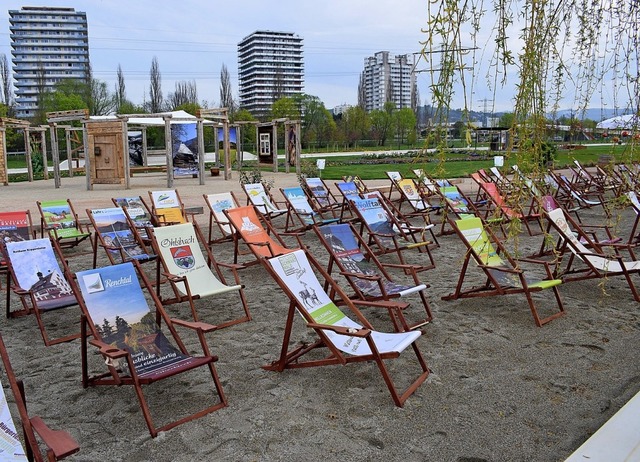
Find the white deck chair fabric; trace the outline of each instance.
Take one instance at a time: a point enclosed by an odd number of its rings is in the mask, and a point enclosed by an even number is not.
[[[295,295],[301,305],[305,307],[316,323],[358,329],[363,327],[346,316],[333,302],[326,293],[314,273],[303,250],[297,250],[289,254],[269,259],[269,263],[278,276],[283,280]],[[371,335],[380,354],[392,352],[401,352],[409,346],[421,335],[420,331],[397,333],[385,333],[372,331]],[[323,330],[327,337],[340,351],[353,355],[368,355],[372,353],[365,339],[351,337],[339,334],[329,330]]]
[[[582,243],[570,229],[562,209],[558,208],[547,213],[550,217],[564,236],[561,236],[572,244],[569,246],[572,252],[581,259],[586,260],[598,270],[606,272],[614,272],[635,271],[640,269],[640,261],[625,262],[621,263],[595,254]]]
[[[192,223],[180,224],[155,228],[154,233],[161,255],[169,272],[176,276],[186,276],[191,294],[197,296],[204,297],[242,289],[241,285],[228,286],[219,281],[209,267],[201,249]],[[183,295],[187,295],[186,289],[183,283],[178,283],[178,288]]]

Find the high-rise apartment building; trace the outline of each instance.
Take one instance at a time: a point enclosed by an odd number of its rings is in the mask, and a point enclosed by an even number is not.
[[[89,74],[89,51],[86,12],[76,12],[73,8],[55,7],[31,7],[27,6],[17,10],[9,10],[16,111],[16,117],[29,118],[35,116],[38,108],[38,94],[51,88],[62,79],[87,79]]]
[[[397,108],[412,107],[415,93],[416,79],[414,70],[415,64],[413,55],[402,55],[390,56],[389,51],[381,51],[370,57],[366,58],[361,80],[361,94],[364,99],[364,106],[366,111],[382,109],[387,101],[395,102]]]
[[[238,45],[238,62],[240,106],[259,118],[268,116],[274,101],[284,97],[289,97],[303,92],[304,84],[303,39],[293,33],[268,31],[257,31],[243,39]]]

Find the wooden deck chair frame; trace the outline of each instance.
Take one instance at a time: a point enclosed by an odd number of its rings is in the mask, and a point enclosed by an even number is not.
[[[96,386],[119,386],[126,385],[133,386],[150,435],[155,438],[159,432],[166,431],[182,424],[196,419],[227,406],[227,401],[214,364],[219,359],[211,354],[205,338],[205,333],[214,331],[218,327],[209,324],[169,318],[153,289],[150,282],[136,261],[133,261],[107,267],[76,273],[77,278],[74,282],[74,290],[78,293],[82,312],[81,333],[82,379],[83,387]],[[96,281],[113,275],[117,280],[120,274],[137,284],[139,278],[142,283],[139,296],[144,300],[140,303],[145,303],[143,289],[147,292],[157,313],[157,318],[163,321],[175,342],[181,356],[184,360],[171,366],[159,369],[153,368],[143,374],[137,372],[132,354],[121,346],[104,342],[92,318],[89,306],[94,301],[86,300],[80,287],[85,278]],[[207,366],[211,375],[218,402],[182,418],[160,426],[156,426],[142,388],[173,376],[196,369]],[[196,332],[203,356],[191,356],[178,333],[175,326],[188,328]],[[96,348],[103,359],[102,364],[106,364],[108,371],[97,375],[89,375],[89,345]],[[108,285],[102,282],[103,287]]]
[[[455,221],[457,234],[466,247],[466,251],[455,291],[441,299],[446,300],[453,300],[464,298],[519,294],[524,294],[536,325],[540,327],[557,318],[564,315],[564,307],[558,288],[562,281],[554,277],[548,262],[534,259],[516,259],[511,257],[497,237],[485,226],[479,217],[468,217]],[[559,311],[546,317],[541,317],[531,294],[551,288]],[[483,285],[464,288],[469,266],[473,260],[484,273],[486,280]],[[538,264],[544,267],[545,279],[534,281],[530,281],[520,263]]]
[[[244,286],[240,281],[238,270],[243,268],[243,265],[225,263],[216,261],[197,223],[193,222],[171,225],[152,229],[154,249],[160,260],[163,270],[162,274],[155,275],[158,282],[163,276],[170,284],[172,296],[168,298],[161,297],[161,284],[156,283],[156,293],[164,305],[178,304],[188,302],[194,322],[200,321],[196,308],[194,300],[203,298],[212,297],[231,292],[237,292],[244,315],[238,318],[215,324],[219,329],[252,320],[244,290]],[[230,270],[233,277],[234,284],[228,284],[221,268]]]
[[[385,175],[386,175],[390,182],[388,193],[386,199],[391,202],[397,202],[401,200],[402,196],[399,190],[398,186],[398,182],[405,178],[399,171],[385,171]],[[400,196],[396,199],[391,199],[394,191],[398,192]]]
[[[322,212],[315,210],[309,202],[308,197],[301,186],[296,187],[280,188],[281,193],[285,199],[288,211],[285,227],[285,232],[303,232],[310,229],[315,225],[321,225],[338,222],[340,218],[337,218],[332,214],[331,218],[325,218]]]
[[[541,214],[537,206],[537,200],[533,197],[529,197],[529,203],[525,205],[517,204],[509,204],[499,189],[496,183],[479,181],[479,190],[482,190],[482,196],[487,198],[491,203],[493,207],[493,212],[488,209],[484,219],[488,220],[492,218],[503,218],[504,222],[510,222],[517,220],[524,224],[530,237],[543,232],[543,226],[541,220]],[[534,221],[538,226],[540,231],[534,233],[530,225],[530,221]]]
[[[31,217],[30,210],[17,210],[11,211],[0,212],[0,241],[5,242],[10,242],[35,239],[36,234]],[[8,269],[6,257],[3,253],[4,248],[0,246],[0,273],[7,273]],[[8,285],[5,289],[9,290]]]
[[[150,237],[148,231],[148,229],[155,226],[159,226],[159,224],[153,215],[151,209],[142,196],[136,196],[134,197],[128,197],[112,198],[112,202],[116,206],[122,207],[130,223],[131,228],[135,230],[142,241],[146,244],[150,243]]]
[[[335,184],[336,188],[339,192],[342,197],[342,203],[340,211],[340,222],[343,222],[347,219],[354,220],[354,215],[349,205],[349,199],[355,199],[360,198],[360,190],[357,185],[354,181],[345,181],[341,182],[336,182]],[[344,216],[348,213],[349,217]]]
[[[30,314],[34,314],[45,345],[49,346],[74,340],[80,337],[79,332],[55,338],[49,336],[43,316],[43,312],[70,307],[78,304],[77,298],[72,290],[67,262],[56,240],[49,238],[40,238],[29,241],[2,243],[4,253],[7,257],[8,266],[7,285],[6,314],[7,318],[17,317]],[[19,296],[23,309],[10,311],[10,296],[12,291]],[[14,255],[18,258],[25,256],[28,260],[24,269],[16,267],[19,262],[13,260]],[[33,281],[30,287],[21,287],[20,278],[23,285],[26,280]],[[35,273],[37,279],[27,273]]]
[[[349,298],[364,300],[381,300],[390,301],[414,294],[418,294],[426,314],[425,318],[409,325],[401,311],[389,310],[389,314],[394,325],[394,329],[398,332],[420,328],[434,320],[425,292],[429,285],[421,282],[417,274],[418,266],[398,264],[382,263],[368,246],[364,240],[350,223],[321,226],[313,226],[314,231],[329,254],[329,262],[327,268],[327,274],[332,275],[334,264],[341,275],[345,277],[355,294]],[[410,275],[413,281],[413,285],[398,283],[394,281],[388,269],[398,269]],[[328,290],[328,283],[325,283],[324,290]],[[338,253],[336,247],[343,249]]]
[[[241,186],[247,198],[246,205],[253,205],[256,209],[266,220],[272,221],[273,219],[286,214],[288,220],[288,210],[286,207],[282,208],[284,204],[275,200],[269,189],[262,183],[248,183]]]
[[[74,209],[70,199],[65,200],[41,201],[36,202],[40,213],[41,221],[41,237],[45,237],[45,233],[49,235],[58,242],[60,248],[70,248],[75,247],[87,239],[93,245],[92,233],[84,228],[77,214]],[[67,219],[67,214],[70,214],[70,220]],[[59,214],[56,210],[60,210]]]
[[[569,210],[563,209],[565,214],[573,213],[584,232],[588,234],[593,241],[600,245],[608,245],[621,243],[622,239],[614,235],[610,225],[602,225],[586,224],[581,221],[578,212],[580,208]],[[543,233],[543,237],[539,251],[530,257],[537,258],[549,255],[558,254],[562,252],[564,243],[563,238],[559,236],[554,246],[551,246],[551,232],[552,224],[548,222]],[[541,210],[548,212],[562,207],[555,199],[553,195],[546,195],[539,198]],[[635,259],[632,249],[633,244],[628,243],[628,249],[633,258]],[[599,238],[598,234],[602,235]]]
[[[602,247],[597,243],[568,215],[560,208],[544,213],[552,227],[562,239],[563,244],[556,262],[556,277],[560,277],[565,282],[593,279],[600,279],[617,276],[624,276],[631,291],[635,301],[640,302],[640,295],[632,279],[632,274],[640,274],[640,260],[626,261],[617,252],[613,255],[604,254]],[[562,260],[567,251],[570,255],[566,264],[562,269]],[[626,244],[612,244],[608,247],[628,248]],[[577,267],[573,265],[578,262],[583,264]]]
[[[361,178],[359,175],[351,175],[349,176],[343,176],[342,178],[344,182],[353,182],[356,186],[358,188],[358,192],[361,194],[368,192],[369,192],[369,189],[365,183]]]
[[[413,227],[408,224],[402,224],[386,206],[381,194],[357,200],[350,200],[350,204],[359,221],[360,225],[358,232],[362,237],[365,230],[367,234],[367,243],[374,251],[376,256],[395,254],[401,264],[407,264],[403,252],[410,249],[415,249],[421,253],[425,253],[429,261],[427,265],[421,265],[419,272],[434,268],[435,264],[429,247],[434,243],[429,240],[419,240],[418,236],[423,237],[433,226],[428,229],[421,227]],[[381,233],[372,227],[372,223],[367,222],[372,218],[368,214],[369,210],[381,210],[375,215],[381,218],[380,223],[386,222],[385,231]]]
[[[94,230],[94,241],[93,268],[96,268],[97,260],[98,246],[104,249],[110,264],[116,264],[135,259],[142,263],[155,261],[157,256],[149,250],[137,232],[131,227],[131,223],[124,210],[120,207],[110,207],[112,208],[90,209],[85,210]],[[107,219],[110,223],[110,229],[104,225],[103,219]],[[117,229],[113,226],[117,225]]]
[[[358,306],[377,307],[384,309],[393,309],[395,302],[352,301],[309,253],[301,249],[286,255],[262,260],[264,266],[290,300],[282,345],[279,358],[263,368],[267,370],[282,372],[286,369],[292,369],[332,365],[344,365],[355,362],[374,361],[377,366],[396,406],[402,407],[407,400],[427,378],[430,372],[416,342],[421,335],[421,331],[416,331],[386,334],[374,330],[372,326],[361,313]],[[391,377],[385,361],[395,359],[410,345],[413,350],[420,368],[419,376],[402,391],[398,391]],[[311,286],[316,286],[319,303],[329,302],[318,310],[321,314],[313,316],[307,306],[300,299],[300,290],[279,274],[278,266],[286,267],[298,265],[306,276]],[[305,344],[289,349],[296,312],[302,316],[307,327],[317,334],[318,340],[311,344]],[[358,324],[346,316],[340,310],[322,290],[320,283],[316,278],[314,271],[318,272],[331,285],[331,289],[341,298],[340,306],[346,306],[358,320]],[[308,359],[304,356],[319,348],[325,348],[329,351],[323,359]],[[392,349],[384,345],[380,338],[387,338],[390,344],[398,342],[402,345]],[[353,354],[344,353],[349,349]]]
[[[39,462],[61,460],[78,452],[80,448],[78,444],[69,433],[61,430],[53,430],[38,416],[30,416],[28,412],[24,385],[22,381],[17,379],[10,360],[4,341],[0,335],[0,355],[11,391],[14,397],[16,407],[17,407],[25,443],[27,460]],[[37,434],[44,444],[45,457],[44,458],[36,434]]]
[[[159,226],[183,223],[189,221],[184,204],[177,189],[170,190],[161,190],[147,191],[151,202],[151,212],[156,222]]]
[[[232,191],[219,193],[209,194],[202,194],[209,211],[209,219],[208,224],[209,230],[207,242],[210,245],[223,242],[229,242],[233,241],[233,230],[230,225],[226,216],[222,211],[231,208],[236,208],[240,206],[239,202]],[[218,237],[214,237],[214,229],[218,229]]]
[[[240,248],[240,242],[244,243],[255,257],[255,260],[242,263],[245,265],[251,265],[259,263],[260,259],[267,258],[291,252],[293,249],[287,248],[286,244],[281,236],[293,236],[297,239],[299,246],[303,246],[300,240],[300,233],[278,233],[273,227],[270,221],[260,215],[252,204],[247,206],[224,210],[224,212],[235,231],[234,236],[234,262],[238,262],[238,256],[241,255]]]
[[[441,210],[441,205],[432,205],[428,197],[414,180],[409,178],[404,178],[397,183],[397,187],[400,192],[401,196],[398,206],[400,213],[407,218],[418,217],[422,218],[426,224],[430,224],[431,220],[430,216],[432,212],[437,212]],[[402,207],[405,203],[409,205],[409,212],[403,212]]]
[[[439,235],[455,234],[455,220],[468,216],[476,216],[483,217],[485,214],[484,207],[487,202],[482,202],[480,207],[469,198],[457,185],[449,183],[450,184],[438,186],[438,193],[441,198],[441,204],[443,204],[443,214],[440,228]],[[488,221],[492,225],[499,225],[502,233],[506,238],[506,233],[501,224],[501,218],[493,221]]]
[[[303,180],[303,189],[307,194],[311,205],[318,213],[329,213],[333,218],[337,218],[342,207],[342,203],[337,199],[325,181],[319,177],[305,177]]]

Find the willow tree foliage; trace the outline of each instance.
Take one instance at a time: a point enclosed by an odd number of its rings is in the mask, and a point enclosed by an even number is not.
[[[547,115],[567,106],[579,113],[590,106],[607,106],[621,113],[639,113],[640,79],[638,64],[640,25],[640,2],[634,0],[428,0],[422,57],[428,65],[432,103],[435,109],[433,138],[442,147],[444,130],[437,130],[437,126],[444,127],[453,97],[462,97],[466,112],[472,107],[472,99],[480,87],[491,90],[494,103],[504,95],[506,87],[515,87],[515,94],[511,102],[514,115],[511,139],[531,139],[529,152],[517,152],[522,159],[535,161],[544,143]],[[630,155],[637,146],[630,145]],[[572,100],[567,101],[567,95],[574,95]]]

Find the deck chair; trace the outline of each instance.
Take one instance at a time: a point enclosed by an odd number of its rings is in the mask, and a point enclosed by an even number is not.
[[[352,209],[359,219],[360,225],[358,232],[361,236],[366,230],[367,236],[367,244],[374,249],[376,256],[391,254],[395,254],[401,264],[406,264],[403,252],[410,249],[416,249],[427,256],[428,262],[420,266],[420,272],[436,267],[429,247],[434,242],[424,239],[427,232],[431,230],[432,224],[428,227],[414,227],[409,224],[400,222],[385,205],[381,195],[371,195],[371,197],[351,200]]]
[[[81,294],[79,298],[82,311],[82,381],[84,388],[98,385],[133,386],[151,437],[155,437],[161,432],[201,417],[226,406],[227,402],[214,365],[218,358],[210,353],[204,334],[217,328],[205,323],[170,319],[152,288],[149,280],[139,269],[139,264],[135,261],[76,273],[75,291]],[[200,368],[208,367],[217,397],[213,405],[156,428],[142,388],[167,378]],[[196,331],[203,356],[191,356],[177,331],[176,326],[189,328]],[[89,375],[89,345],[96,347],[102,359],[101,367],[107,366],[107,372],[96,375]],[[200,406],[212,396],[199,393],[190,397],[189,401]],[[142,286],[155,307],[157,317],[151,312]],[[159,318],[166,326],[168,332],[166,336],[155,318]],[[185,384],[184,378],[179,382],[173,382],[174,387]],[[178,393],[182,404],[187,401]],[[171,392],[164,399],[170,399]]]
[[[37,201],[37,205],[41,216],[41,238],[46,233],[58,242],[61,248],[70,248],[75,247],[87,239],[92,243],[91,233],[83,227],[78,218],[69,199],[65,200],[45,201]]]
[[[188,302],[194,321],[199,322],[199,317],[193,300],[210,297],[222,299],[225,293],[236,293],[239,297],[244,313],[242,317],[215,324],[220,328],[226,327],[251,320],[243,286],[240,282],[237,270],[242,266],[235,264],[231,265],[216,261],[210,251],[208,246],[204,246],[206,257],[202,252],[200,242],[205,240],[196,222],[159,227],[153,229],[153,242],[156,253],[160,256],[164,274],[170,284],[172,293],[171,297],[161,299],[164,305],[177,303]],[[230,269],[234,279],[234,284],[230,285],[226,283],[222,268]],[[215,305],[226,308],[234,303],[224,297],[224,303],[215,303]],[[160,295],[160,284],[156,284],[157,294]]]
[[[557,232],[563,243],[556,271],[558,276],[565,282],[589,279],[600,279],[617,276],[624,276],[635,300],[640,302],[640,296],[634,284],[631,275],[640,273],[640,260],[626,261],[618,254],[610,255],[605,254],[602,247],[598,244],[568,215],[560,208],[545,213],[553,229]],[[563,254],[567,252],[571,254],[564,268],[560,267]]]
[[[0,212],[0,241],[5,242],[12,242],[28,240],[36,238],[32,223],[30,210],[22,210],[20,211],[12,211]],[[5,273],[8,271],[6,258],[3,253],[4,248],[0,245],[0,273]]]
[[[455,220],[472,216],[484,216],[484,208],[487,203],[476,204],[467,196],[454,184],[438,186],[438,190],[444,210],[439,234],[442,235],[455,233]],[[506,232],[502,229],[501,224],[502,219],[490,219],[486,221],[492,225],[496,225],[501,227],[502,234],[506,237]]]
[[[433,317],[425,292],[429,286],[420,282],[416,271],[417,267],[409,265],[387,264],[381,263],[350,223],[343,223],[313,228],[322,243],[330,255],[327,272],[331,276],[334,264],[342,276],[346,278],[354,293],[351,299],[372,300],[389,300],[406,297],[414,294],[418,294],[426,313],[426,318],[407,325],[401,310],[399,318],[394,310],[389,311],[394,327],[397,332],[410,330],[422,327],[430,322]],[[387,269],[401,269],[410,273],[413,281],[412,285],[402,284],[394,281]],[[323,289],[328,290],[328,283]]]
[[[502,194],[495,183],[481,181],[478,184],[484,195],[493,205],[495,214],[492,218],[490,210],[485,216],[484,219],[497,218],[502,218],[506,222],[513,222],[513,220],[518,220],[525,225],[527,231],[530,236],[541,233],[543,229],[541,221],[541,214],[537,208],[535,198],[526,195],[529,203],[524,205],[516,204],[512,206]],[[535,233],[528,222],[533,221],[538,225],[540,231]]]
[[[354,218],[353,214],[349,205],[349,200],[354,199],[360,198],[360,190],[355,182],[351,181],[350,182],[344,181],[342,182],[336,182],[335,185],[339,192],[342,197],[342,205],[340,211],[340,220],[342,223],[345,219],[345,214],[348,213],[350,220]]]
[[[369,189],[359,175],[350,175],[348,176],[343,176],[342,178],[344,182],[353,182],[356,186],[360,194],[364,193],[369,192]]]
[[[39,416],[30,416],[27,410],[27,406],[24,385],[22,381],[17,379],[11,364],[7,350],[3,340],[0,335],[0,354],[9,387],[13,395],[16,408],[17,408],[26,449],[26,453],[18,437],[16,429],[3,388],[0,385],[0,426],[2,430],[2,444],[0,444],[0,459],[9,461],[29,460],[39,462],[61,460],[79,451],[79,445],[68,432],[50,429]],[[43,454],[37,439],[36,433],[46,447]]]
[[[389,180],[390,184],[388,193],[387,198],[392,203],[392,195],[394,191],[399,191],[398,182],[404,179],[403,175],[397,171],[386,171],[385,174]],[[399,200],[401,199],[396,199]]]
[[[73,306],[79,304],[68,279],[68,268],[65,260],[57,243],[49,238],[42,238],[33,240],[4,243],[9,269],[6,285],[12,289],[7,291],[6,306],[6,317],[14,317],[34,313],[44,342],[46,346],[70,341],[79,338],[79,333],[69,334],[54,338],[50,338],[43,318],[43,314],[52,310]],[[10,296],[12,291],[18,295],[23,308],[19,310],[10,311]]]
[[[247,205],[252,204],[260,214],[269,220],[279,217],[288,213],[288,208],[281,208],[280,206],[266,189],[262,183],[242,184],[242,186],[247,198]]]
[[[209,224],[208,245],[233,240],[233,231],[226,216],[223,211],[227,209],[239,207],[239,203],[231,191],[213,194],[202,194],[209,210]],[[219,236],[214,237],[214,228],[218,228]]]
[[[183,203],[179,195],[178,191],[174,189],[175,190],[152,191],[148,191],[152,206],[152,210],[151,211],[158,225],[164,225],[184,223],[188,222]]]
[[[491,230],[484,227],[481,219],[477,217],[468,217],[455,221],[456,231],[466,248],[464,259],[456,287],[454,292],[441,298],[445,300],[453,300],[465,298],[517,294],[524,294],[535,322],[539,327],[563,315],[564,308],[558,288],[562,281],[554,277],[548,262],[530,259],[515,259],[511,257],[502,244]],[[541,317],[531,294],[551,288],[559,311],[545,317]],[[472,260],[484,273],[487,281],[481,286],[464,288],[465,281]],[[545,271],[545,279],[536,279],[530,278],[522,267],[521,263],[539,264],[543,266]]]
[[[318,177],[306,177],[303,179],[304,189],[308,194],[312,206],[318,213],[330,213],[335,218],[342,207],[342,203],[338,201],[324,181]]]
[[[288,248],[279,233],[274,230],[270,222],[266,219],[261,219],[258,214],[254,206],[245,206],[232,209],[223,210],[231,225],[235,229],[234,238],[234,262],[237,262],[240,253],[239,246],[241,239],[254,255],[255,260],[244,264],[253,264],[258,263],[260,259],[267,258],[288,253],[294,250]],[[284,235],[293,235],[299,240],[298,233],[281,233]]]
[[[129,221],[131,227],[136,231],[138,235],[145,243],[149,243],[150,238],[147,231],[151,227],[160,225],[155,220],[148,205],[141,196],[134,197],[112,198],[114,205],[122,208]]]
[[[93,209],[87,209],[87,214],[93,227],[95,236],[93,262],[93,269],[97,264],[97,259],[98,247],[102,247],[105,251],[111,265],[135,259],[142,262],[154,261],[157,257],[146,246],[137,233],[131,228],[130,223],[124,211],[121,207],[109,207],[111,208]]]
[[[357,306],[374,306],[386,309],[393,307],[393,302],[351,301],[315,259],[303,250],[298,250],[289,254],[263,260],[263,264],[290,300],[280,357],[264,369],[281,372],[286,369],[332,365],[344,365],[355,362],[374,361],[379,369],[395,404],[401,408],[405,402],[427,378],[430,372],[424,359],[417,346],[421,331],[394,333],[383,333],[375,330],[359,310]],[[397,390],[391,377],[385,361],[397,358],[410,346],[413,350],[421,371],[418,376],[402,393]],[[319,339],[311,344],[304,344],[288,351],[296,311],[301,315],[308,328],[313,330]],[[339,302],[335,303],[327,294],[313,271],[319,272],[339,297]],[[323,348],[327,355],[314,358],[304,358],[318,348]],[[345,315],[338,306],[345,306],[357,317],[358,323]]]
[[[322,225],[339,221],[339,219],[333,216],[329,218],[325,218],[322,212],[315,210],[309,202],[302,188],[298,187],[281,188],[280,190],[286,201],[289,212],[285,226],[285,232],[299,232],[308,230],[314,225]]]
[[[440,205],[432,205],[426,195],[421,194],[413,179],[405,178],[397,182],[397,187],[401,194],[401,199],[398,207],[399,211],[406,202],[409,206],[409,213],[402,212],[407,217],[419,216],[425,219],[425,222],[430,223],[430,214],[435,211],[439,211],[441,209]]]

